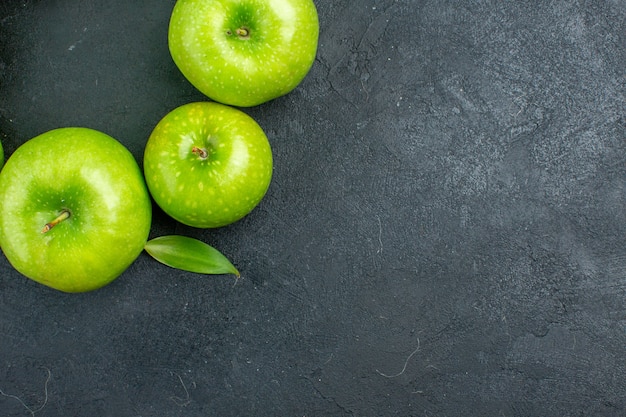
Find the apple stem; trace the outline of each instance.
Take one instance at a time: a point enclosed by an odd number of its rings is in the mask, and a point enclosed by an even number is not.
[[[241,38],[248,38],[249,36],[249,29],[244,27],[243,27],[236,29],[236,34]]]
[[[46,224],[41,231],[42,234],[46,233],[52,229],[54,227],[63,221],[69,218],[70,216],[70,211],[66,209],[64,209],[64,211],[63,209],[57,218],[56,218],[52,221]]]
[[[196,154],[200,158],[204,160],[205,159],[208,157],[208,151],[204,148],[199,148],[201,147],[194,146],[192,149],[192,153]]]

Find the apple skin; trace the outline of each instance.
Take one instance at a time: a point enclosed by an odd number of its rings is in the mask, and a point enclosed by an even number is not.
[[[187,80],[201,92],[215,101],[238,107],[248,107],[260,104],[289,93],[302,81],[309,71],[315,59],[319,33],[319,24],[317,10],[312,0],[177,0],[170,19],[168,38],[169,49],[173,60]]]
[[[141,253],[147,240],[151,224],[151,200],[140,169],[131,153],[120,142],[105,134],[91,129],[68,127],[46,132],[24,143],[11,155],[0,174],[0,246],[11,264],[22,274],[40,283],[64,292],[82,292],[94,290],[108,284],[120,275]],[[69,211],[69,217],[44,233],[44,226],[65,210]]]
[[[249,116],[241,110],[214,102],[195,102],[178,107],[162,118],[149,137],[145,150],[143,164],[146,181],[151,195],[164,212],[181,223],[198,228],[215,228],[230,224],[244,217],[262,200],[271,182],[273,163],[270,144],[261,127]]]

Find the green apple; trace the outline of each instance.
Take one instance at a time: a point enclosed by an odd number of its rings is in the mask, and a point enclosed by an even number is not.
[[[91,129],[67,127],[46,132],[24,143],[11,155],[0,174],[0,245],[10,263],[22,274],[40,283],[65,292],[83,292],[100,288],[118,277],[140,254],[147,240],[151,224],[151,201],[140,169],[131,153],[119,142],[105,134]]]
[[[302,81],[311,68],[316,55],[319,31],[317,10],[312,0],[177,0],[170,19],[168,40],[171,56],[183,75],[200,91],[215,101],[235,106],[244,107],[254,106],[289,93]]]
[[[0,141],[0,170],[3,166],[4,162],[4,153],[2,144]]]
[[[183,224],[199,228],[215,228],[232,223],[248,214],[263,198],[270,184],[273,166],[270,144],[262,128],[247,114],[235,108],[212,102],[198,102],[186,104],[175,109],[162,118],[151,134],[146,145],[143,164],[146,181],[151,195],[164,212]]]

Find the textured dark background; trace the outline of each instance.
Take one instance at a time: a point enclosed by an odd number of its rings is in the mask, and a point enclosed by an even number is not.
[[[175,233],[197,237],[219,248],[239,267],[243,278],[207,277],[167,269],[144,254],[116,282],[98,291],[79,295],[63,294],[26,280],[0,256],[0,416],[173,416],[623,416],[626,409],[626,3],[622,1],[506,1],[316,0],[321,24],[318,58],[305,81],[288,96],[246,111],[264,127],[275,151],[275,177],[266,198],[252,214],[232,226],[212,231],[185,228],[155,210],[152,236]],[[0,1],[0,137],[8,155],[27,139],[52,128],[77,125],[99,129],[121,140],[141,162],[144,143],[159,118],[178,105],[204,99],[180,74],[169,57],[165,33],[174,0],[85,0],[9,1]]]

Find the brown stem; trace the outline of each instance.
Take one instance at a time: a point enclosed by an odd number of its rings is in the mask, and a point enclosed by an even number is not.
[[[49,232],[51,229],[63,221],[69,218],[70,216],[70,211],[65,209],[63,210],[62,210],[58,217],[53,220],[45,225],[41,231],[42,234]]]
[[[208,151],[204,148],[199,148],[201,147],[194,146],[192,149],[192,153],[196,154],[199,158],[204,159],[206,159],[208,156]]]
[[[249,36],[249,29],[245,27],[241,27],[236,30],[236,34],[241,38],[248,38]]]

